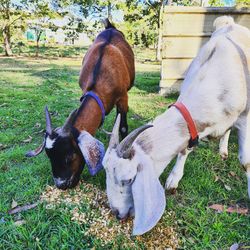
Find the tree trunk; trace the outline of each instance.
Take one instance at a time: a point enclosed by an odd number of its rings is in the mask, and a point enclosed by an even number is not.
[[[13,54],[11,49],[10,36],[10,29],[7,25],[5,28],[4,26],[3,33],[3,38],[4,42],[5,54],[7,56],[12,56]]]
[[[39,40],[37,40],[36,43],[36,57],[40,56],[39,55]]]
[[[162,54],[161,56],[162,48],[162,21],[163,11],[164,5],[164,1],[162,1],[162,2],[159,13],[158,30],[158,39],[157,44],[156,59],[159,61],[163,60],[162,59]]]
[[[2,33],[4,42],[5,54],[7,56],[12,56],[11,43],[11,37],[10,26],[8,24],[10,20],[10,1],[5,1],[5,6],[3,10],[1,10],[1,12],[3,11],[4,18],[7,22],[8,23],[4,26],[3,31]]]
[[[108,1],[108,18],[112,23],[112,12],[111,14],[112,8],[111,3],[112,2]]]
[[[39,43],[42,33],[42,31],[38,31],[37,33],[36,42],[36,57],[40,56],[39,55]]]

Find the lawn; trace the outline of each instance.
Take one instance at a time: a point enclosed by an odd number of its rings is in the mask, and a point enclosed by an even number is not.
[[[129,237],[129,232],[131,221],[122,226],[110,215],[103,215],[100,209],[106,206],[105,197],[105,174],[103,170],[95,177],[90,177],[85,169],[82,175],[80,185],[75,189],[64,192],[54,189],[50,164],[44,153],[35,158],[29,159],[24,156],[27,151],[36,147],[41,143],[45,125],[44,108],[47,104],[51,113],[54,127],[61,126],[70,112],[79,105],[79,98],[82,92],[78,86],[78,77],[81,61],[80,57],[39,59],[22,57],[16,58],[8,58],[0,57],[0,196],[0,249],[129,249],[133,248],[144,249],[161,245],[163,249],[169,247],[176,248],[178,244],[180,249],[228,249],[234,243],[240,243],[246,246],[250,246],[250,220],[249,215],[242,215],[235,213],[218,213],[207,207],[212,204],[221,204],[228,206],[250,207],[247,192],[246,178],[237,158],[237,139],[235,130],[231,136],[229,150],[230,155],[228,161],[221,161],[218,152],[218,141],[201,142],[199,147],[190,155],[186,163],[185,174],[175,195],[166,193],[167,204],[165,213],[159,224],[149,233],[141,237]],[[143,64],[141,60],[136,65],[136,76],[135,85],[129,93],[129,104],[130,108],[128,117],[129,129],[131,130],[151,120],[166,109],[166,107],[176,99],[178,95],[172,95],[167,98],[162,97],[157,94],[160,75],[160,66],[149,62]],[[19,205],[32,204],[39,201],[38,207],[13,215],[8,215],[8,211],[12,205],[13,201]],[[104,129],[110,131],[114,122],[115,112],[113,111],[107,118],[104,125]],[[107,145],[109,139],[101,129],[96,136]],[[163,186],[174,162],[162,174],[161,179]],[[138,56],[144,55],[138,52]]]

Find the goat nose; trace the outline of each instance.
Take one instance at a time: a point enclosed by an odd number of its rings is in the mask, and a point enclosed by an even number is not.
[[[63,190],[67,189],[68,185],[68,181],[67,180],[63,180],[59,178],[54,178],[55,183],[56,187]]]
[[[119,210],[114,208],[112,209],[114,216],[115,214],[116,219],[121,220],[122,218],[119,213]]]
[[[116,219],[121,220],[122,218],[122,216],[121,218],[118,212],[116,215]]]
[[[66,190],[68,186],[66,181],[65,183],[64,181],[64,183],[59,184],[61,185],[56,185],[59,189]]]
[[[118,209],[114,208],[112,208],[112,212],[116,217],[117,219],[117,217],[119,214],[119,213]]]

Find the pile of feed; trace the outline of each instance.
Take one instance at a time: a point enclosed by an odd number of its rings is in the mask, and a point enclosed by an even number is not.
[[[131,236],[133,221],[131,219],[124,223],[121,223],[115,219],[110,210],[107,203],[107,197],[105,193],[93,185],[82,182],[74,189],[65,191],[60,190],[53,186],[48,186],[41,196],[41,200],[46,203],[46,209],[55,209],[56,207],[61,205],[68,206],[72,217],[72,221],[76,221],[77,223],[90,225],[88,229],[84,234],[87,235],[92,235],[98,238],[105,244],[112,242],[112,244],[116,244],[116,238],[119,236],[123,237],[123,247],[134,247],[140,244],[146,248],[169,249],[176,249],[178,246],[177,234],[172,227],[166,227],[162,221],[162,220],[148,233],[147,233],[142,236]],[[169,212],[166,216],[172,216]]]

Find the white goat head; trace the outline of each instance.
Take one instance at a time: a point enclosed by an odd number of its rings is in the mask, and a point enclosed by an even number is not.
[[[152,125],[145,125],[133,131],[119,144],[119,133],[120,115],[118,115],[112,133],[109,145],[102,163],[106,172],[106,182],[107,194],[110,207],[118,219],[125,219],[129,216],[135,216],[133,231],[133,235],[140,235],[148,231],[155,226],[163,214],[165,207],[165,195],[164,190],[155,172],[153,162],[150,157],[141,150],[140,146],[135,143],[133,143],[140,134],[146,129],[152,127]]]

